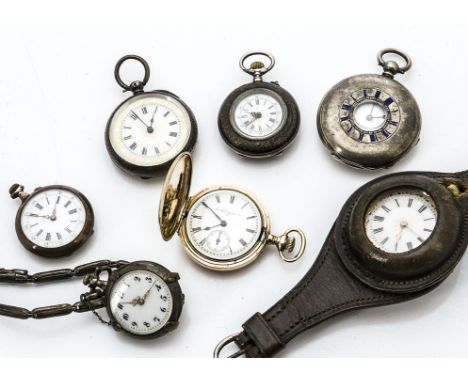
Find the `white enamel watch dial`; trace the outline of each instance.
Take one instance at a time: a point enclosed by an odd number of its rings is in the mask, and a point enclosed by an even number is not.
[[[132,97],[118,108],[110,121],[109,138],[112,147],[118,156],[130,163],[139,166],[155,166],[167,162],[176,156],[182,151],[188,142],[191,130],[191,124],[189,114],[183,105],[172,96],[156,93],[149,92]]]
[[[366,214],[365,228],[367,236],[374,246],[388,253],[402,253],[416,248],[428,240],[434,230],[437,220],[437,210],[433,200],[428,194],[414,189],[406,189],[387,192],[379,197],[371,203]]]
[[[204,256],[216,260],[231,260],[248,254],[257,243],[262,232],[262,218],[259,208],[253,200],[243,193],[235,190],[227,189],[220,189],[206,193],[196,200],[188,212],[186,223],[187,237],[193,247]]]
[[[21,228],[26,238],[36,245],[45,248],[56,248],[64,246],[75,240],[81,233],[85,225],[86,217],[86,210],[80,198],[75,194],[67,190],[61,189],[49,189],[35,194],[23,207],[20,219],[21,223]]]
[[[171,315],[173,307],[173,299],[168,286],[159,276],[152,272],[144,270],[136,270],[126,273],[116,280],[110,293],[110,309],[115,320],[123,329],[130,333],[137,335],[147,335],[152,334],[158,331],[166,325]]]
[[[383,141],[391,137],[397,130],[400,124],[400,109],[393,97],[381,90],[376,88],[366,88],[354,92],[345,99],[340,108],[340,125],[348,136],[359,142],[372,144]]]
[[[267,89],[260,89],[249,90],[242,94],[234,101],[233,105],[231,118],[234,126],[243,135],[249,138],[256,139],[261,139],[266,138],[275,134],[283,127],[285,121],[287,110],[285,105],[281,98],[275,93]]]
[[[387,117],[388,113],[378,102],[374,101],[364,101],[358,105],[354,111],[353,117],[356,124],[363,130],[368,132],[372,132],[381,129],[385,125],[387,121]]]

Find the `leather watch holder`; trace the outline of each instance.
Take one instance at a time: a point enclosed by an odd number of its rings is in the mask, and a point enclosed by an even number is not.
[[[217,347],[216,354],[229,342],[235,342],[240,349],[234,356],[244,354],[248,357],[271,357],[277,354],[298,334],[336,315],[350,310],[391,304],[416,298],[430,291],[441,283],[450,274],[465,252],[468,242],[468,171],[454,174],[413,172],[388,175],[370,182],[358,189],[345,203],[316,260],[308,272],[290,292],[263,314],[256,313],[244,323],[242,332],[228,338]],[[382,192],[401,187],[415,187],[427,192],[433,199],[438,211],[438,220],[434,231],[428,240],[415,249],[396,255],[383,252],[372,245],[364,231],[364,217],[369,203]]]

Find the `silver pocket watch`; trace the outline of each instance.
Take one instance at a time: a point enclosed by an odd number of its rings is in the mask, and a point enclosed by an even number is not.
[[[384,68],[383,74],[363,74],[350,77],[336,84],[325,96],[321,102],[317,117],[317,127],[321,139],[333,157],[353,167],[372,170],[391,167],[418,143],[421,126],[421,119],[419,107],[411,93],[401,84],[393,79],[396,74],[403,74],[411,68],[412,62],[409,56],[401,51],[394,49],[385,49],[378,53],[378,64]],[[394,54],[400,56],[406,62],[402,67],[396,61],[383,59],[388,54]]]
[[[221,135],[226,144],[241,156],[252,158],[264,158],[281,154],[294,140],[298,132],[300,123],[300,116],[299,109],[292,95],[276,81],[270,82],[263,81],[263,76],[275,66],[275,58],[269,53],[258,51],[247,53],[241,57],[239,64],[242,70],[253,77],[253,81],[236,88],[227,96],[220,109],[218,117],[218,127]],[[252,62],[246,67],[246,62],[250,57],[260,56],[270,61],[267,66],[261,59]]]

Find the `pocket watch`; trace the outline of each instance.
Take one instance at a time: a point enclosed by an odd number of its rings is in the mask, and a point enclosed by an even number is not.
[[[251,194],[235,186],[222,185],[206,188],[193,196],[189,197],[192,172],[192,162],[190,153],[182,153],[172,165],[167,175],[163,189],[159,209],[159,220],[162,237],[167,241],[177,232],[188,255],[198,264],[208,269],[218,271],[232,271],[243,267],[254,261],[261,253],[267,244],[274,244],[283,260],[289,262],[297,261],[304,252],[306,240],[302,231],[298,229],[290,229],[280,236],[271,235],[269,219],[265,211],[257,199]],[[297,236],[300,241],[299,250],[294,254]]]
[[[216,347],[214,355],[218,356],[225,345],[233,341],[241,348],[234,356],[246,355],[250,357],[271,357],[278,353],[298,334],[332,317],[351,310],[392,304],[409,300],[430,292],[446,279],[461,259],[468,245],[468,171],[456,173],[410,172],[393,174],[373,180],[353,193],[343,207],[319,255],[311,268],[292,290],[263,314],[257,313],[245,322],[241,333],[227,337]]]
[[[70,255],[84,244],[93,233],[94,221],[93,210],[89,201],[83,194],[73,188],[61,185],[54,185],[36,188],[32,194],[25,193],[23,185],[15,184],[10,187],[9,192],[12,199],[19,198],[22,202],[16,216],[15,228],[18,238],[23,246],[32,253],[42,256],[52,258]]]
[[[419,140],[421,125],[420,110],[412,94],[401,84],[392,78],[397,74],[403,74],[411,68],[412,62],[408,55],[396,49],[385,49],[378,53],[378,63],[384,70],[382,75],[372,74],[363,74],[350,77],[336,84],[325,96],[321,102],[317,117],[317,127],[321,139],[333,157],[353,167],[372,170],[373,169],[389,168],[405,155]],[[397,62],[383,59],[386,54],[394,54],[404,58],[405,66],[400,66]]]
[[[149,339],[159,337],[173,330],[178,326],[178,322],[184,301],[184,296],[178,283],[179,275],[154,262],[144,261],[138,261],[134,262],[101,260],[76,267],[72,269],[62,269],[37,273],[30,276],[26,270],[0,268],[0,282],[9,283],[40,283],[70,279],[76,277],[83,277],[83,282],[90,290],[80,295],[80,301],[73,304],[61,304],[35,308],[31,310],[14,306],[0,304],[0,315],[23,319],[33,318],[38,319],[48,318],[66,315],[76,312],[80,313],[91,311],[101,322],[110,326],[131,336],[143,339]],[[96,310],[106,307],[109,320],[105,320]],[[101,279],[101,273],[107,273],[107,278]]]
[[[253,158],[259,158],[270,157],[282,153],[292,142],[296,136],[300,125],[300,115],[298,107],[293,97],[276,82],[263,82],[263,75],[270,71],[275,64],[275,59],[271,54],[260,51],[246,53],[240,60],[240,66],[243,71],[253,76],[253,82],[241,86],[231,92],[221,106],[218,118],[218,127],[224,141],[236,152],[242,156]],[[248,68],[244,63],[249,57],[261,55],[269,59],[268,67],[261,61],[253,61]]]
[[[114,73],[117,83],[126,91],[131,91],[133,95],[120,104],[112,114],[108,122],[105,136],[107,149],[114,163],[125,172],[144,178],[150,178],[166,170],[177,155],[185,151],[191,151],[195,144],[197,136],[197,125],[194,115],[188,106],[176,95],[167,91],[159,90],[145,92],[143,87],[147,84],[150,74],[149,64],[142,58],[135,55],[128,55],[123,57],[117,62]],[[134,81],[130,84],[124,83],[120,76],[120,69],[123,63],[128,60],[136,60],[143,65],[145,72],[143,81]]]

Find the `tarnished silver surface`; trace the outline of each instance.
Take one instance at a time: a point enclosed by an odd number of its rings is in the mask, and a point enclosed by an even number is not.
[[[393,49],[384,51],[379,54],[379,62],[384,68],[383,75],[371,74],[363,74],[350,77],[336,84],[324,97],[319,108],[317,118],[317,126],[320,137],[332,156],[353,167],[367,169],[389,168],[400,159],[418,142],[421,126],[421,118],[419,108],[412,94],[402,85],[392,78],[394,74],[403,72],[411,67],[411,62],[408,56],[402,54],[407,64],[400,68],[395,61],[382,61],[382,54],[399,52]],[[363,101],[376,103],[386,110],[386,121],[383,128],[374,134],[361,135],[360,131],[353,118],[354,111]],[[389,106],[384,103],[391,97],[392,102]],[[360,100],[355,94],[362,94]]]
[[[39,319],[67,315],[74,312],[83,312],[92,311],[104,307],[106,303],[104,297],[105,283],[89,285],[90,291],[82,294],[79,302],[72,304],[60,304],[40,307],[30,310],[20,307],[2,304],[0,302],[0,316],[5,316],[22,319],[34,318]],[[0,268],[0,283],[8,283],[12,284],[27,283],[35,284],[54,281],[65,280],[75,277],[89,276],[84,280],[90,280],[90,276],[103,266],[112,269],[118,269],[128,264],[126,261],[116,261],[102,260],[78,266],[72,269],[63,269],[41,272],[30,275],[27,270],[15,269],[8,269]]]

